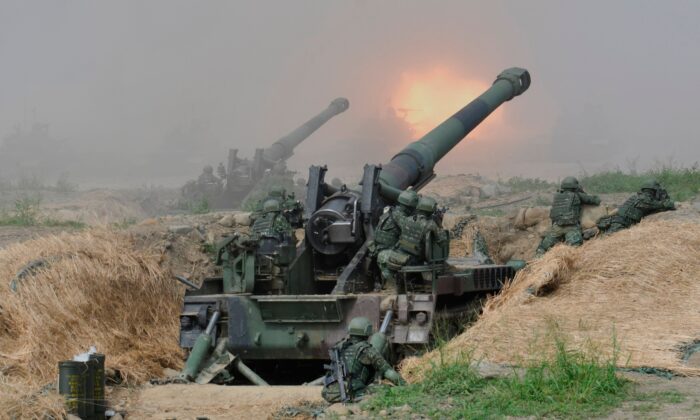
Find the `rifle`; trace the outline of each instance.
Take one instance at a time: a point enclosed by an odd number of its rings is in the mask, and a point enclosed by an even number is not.
[[[340,355],[339,349],[336,347],[334,347],[329,350],[329,354],[331,359],[331,367],[333,368],[336,379],[338,383],[340,395],[340,402],[347,402],[349,399],[346,388],[345,379],[347,373],[346,368],[344,361]]]

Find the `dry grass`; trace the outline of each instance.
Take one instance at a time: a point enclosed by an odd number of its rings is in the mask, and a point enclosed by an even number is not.
[[[127,236],[107,230],[94,230],[87,232],[46,237],[14,245],[0,251],[0,371],[3,375],[0,384],[0,416],[20,418],[45,417],[58,410],[54,396],[38,394],[41,387],[56,380],[58,362],[86,350],[91,344],[107,355],[106,367],[117,372],[126,383],[138,383],[161,374],[164,367],[178,368],[181,363],[181,353],[177,342],[178,320],[182,290],[161,266],[161,254],[137,252]],[[20,268],[39,257],[45,259],[48,264],[20,281],[16,293],[10,290],[9,282]]]
[[[441,354],[435,351],[422,358],[406,361],[403,370],[406,375],[415,379],[420,377],[437,357],[451,357],[465,351],[473,351],[474,357],[500,363],[519,364],[546,348],[548,334],[553,332],[565,334],[572,346],[593,348],[603,355],[612,351],[611,339],[615,336],[620,346],[621,363],[631,367],[648,366],[667,369],[683,374],[700,375],[700,368],[688,366],[682,361],[682,346],[700,339],[700,313],[696,310],[700,298],[700,257],[700,224],[681,221],[656,221],[646,220],[639,225],[610,236],[590,241],[580,248],[573,248],[562,245],[553,248],[544,258],[534,261],[524,270],[518,273],[512,284],[488,302],[480,319],[475,325],[446,345]]]

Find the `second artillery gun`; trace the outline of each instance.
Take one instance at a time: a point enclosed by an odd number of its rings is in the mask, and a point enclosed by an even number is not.
[[[333,117],[349,109],[349,101],[344,98],[337,98],[324,110],[297,128],[268,147],[256,149],[252,159],[238,157],[238,149],[229,149],[226,165],[220,164],[215,176],[213,167],[207,166],[199,180],[188,182],[182,189],[183,198],[190,203],[206,200],[209,205],[214,208],[237,208],[264,178],[283,179],[288,180],[291,185],[292,173],[286,168],[286,160],[292,156],[296,147]]]
[[[324,181],[326,166],[310,167],[304,214],[304,240],[297,244],[285,239],[265,238],[243,250],[229,246],[236,241],[227,241],[218,254],[223,270],[223,277],[206,279],[198,290],[187,291],[181,315],[180,345],[191,352],[188,362],[189,376],[194,377],[203,364],[206,353],[205,345],[196,346],[195,342],[206,328],[210,336],[209,351],[215,345],[239,362],[232,364],[247,378],[260,383],[242,361],[263,375],[270,374],[281,375],[285,369],[296,367],[295,380],[299,383],[306,379],[298,370],[310,376],[318,374],[323,362],[328,360],[328,349],[345,335],[347,324],[354,317],[365,316],[377,327],[382,319],[392,319],[385,341],[377,345],[383,353],[401,357],[426,348],[435,332],[438,318],[461,317],[467,312],[476,297],[499,290],[507,279],[512,278],[517,267],[513,264],[488,264],[468,258],[449,258],[449,241],[426,241],[424,263],[401,268],[395,290],[374,290],[378,274],[375,263],[367,251],[381,213],[386,206],[394,204],[401,191],[411,188],[418,190],[434,179],[434,165],[501,104],[525,92],[530,84],[530,74],[524,69],[512,68],[502,72],[488,90],[420,139],[408,145],[384,165],[365,164],[359,190],[333,187]]]

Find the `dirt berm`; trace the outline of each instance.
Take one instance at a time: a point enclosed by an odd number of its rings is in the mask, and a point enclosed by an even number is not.
[[[629,367],[650,367],[666,369],[682,374],[700,375],[700,366],[693,363],[689,350],[700,343],[700,312],[696,309],[700,298],[700,257],[700,217],[685,218],[680,210],[677,215],[661,214],[630,229],[589,241],[578,249],[559,244],[541,259],[532,261],[501,293],[488,301],[479,320],[461,335],[452,340],[440,351],[434,351],[419,359],[409,359],[404,362],[403,373],[415,381],[440,357],[450,359],[469,353],[473,358],[508,364],[519,365],[551,348],[553,336],[563,337],[570,346],[594,351],[604,357],[613,353],[613,340],[619,347],[618,365]],[[670,216],[678,216],[671,220],[659,220]]]

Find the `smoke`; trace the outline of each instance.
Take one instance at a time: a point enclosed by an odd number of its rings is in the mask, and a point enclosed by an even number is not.
[[[488,86],[502,69],[516,65],[530,69],[534,81],[529,92],[503,106],[498,122],[459,145],[438,167],[439,172],[479,172],[489,175],[528,175],[558,177],[561,171],[593,170],[638,161],[642,166],[670,158],[691,165],[700,151],[694,105],[700,86],[692,81],[700,68],[700,30],[694,19],[700,10],[698,2],[619,1],[560,2],[366,1],[332,2],[305,1],[205,2],[158,0],[147,2],[25,2],[17,0],[0,3],[0,178],[28,171],[49,178],[65,173],[83,184],[177,184],[196,176],[202,166],[223,161],[229,148],[236,147],[242,156],[252,156],[256,147],[265,147],[325,108],[335,96],[349,97],[350,109],[334,118],[298,147],[288,164],[303,177],[309,164],[328,164],[332,176],[358,177],[365,162],[382,163],[419,135],[394,104],[404,74],[428,74],[438,67]],[[48,124],[48,132],[39,143],[29,135],[35,124]]]

